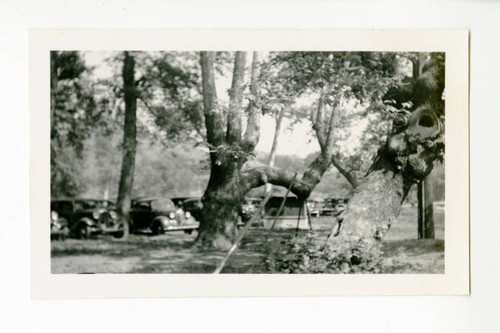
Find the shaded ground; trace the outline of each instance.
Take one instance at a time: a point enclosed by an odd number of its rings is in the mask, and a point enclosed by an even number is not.
[[[222,251],[204,252],[193,246],[197,234],[188,235],[181,232],[171,232],[161,236],[143,235],[133,235],[126,241],[117,240],[110,237],[98,237],[88,240],[69,239],[65,241],[51,241],[51,273],[211,273],[226,253]],[[387,234],[383,249],[385,255],[384,260],[388,269],[385,273],[444,273],[444,215],[442,210],[435,210],[436,240],[417,240],[416,208],[405,207],[402,211],[400,218]],[[267,273],[262,263],[263,251],[263,244],[270,242],[277,244],[295,236],[295,230],[281,230],[251,229],[239,248],[234,253],[224,268],[223,273]],[[313,235],[320,240],[325,239],[334,223],[333,218],[324,217],[313,220]],[[297,237],[304,237],[310,231],[300,231]]]

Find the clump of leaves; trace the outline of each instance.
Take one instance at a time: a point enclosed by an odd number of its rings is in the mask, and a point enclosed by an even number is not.
[[[254,158],[256,154],[252,151],[249,151],[249,149],[243,145],[238,143],[234,143],[236,144],[226,145],[214,146],[210,144],[207,144],[211,152],[217,153],[218,158],[215,164],[221,165],[223,162],[223,160],[237,161],[240,160],[246,160],[249,158]]]
[[[291,273],[322,273],[345,274],[374,273],[380,273],[384,271],[383,263],[380,249],[376,247],[369,250],[360,246],[354,246],[346,242],[329,242],[325,245],[324,240],[319,240],[312,235],[302,238],[296,238],[279,243],[269,242],[264,251],[263,263],[268,272]]]

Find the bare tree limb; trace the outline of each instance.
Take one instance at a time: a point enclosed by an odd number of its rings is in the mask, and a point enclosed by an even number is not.
[[[314,112],[313,110],[311,119],[312,117],[313,130],[315,131],[317,138],[319,144],[322,151],[326,148],[325,144],[326,144],[325,136],[324,123],[323,119],[324,117],[324,108],[323,91],[322,91],[318,100],[318,104],[316,112],[316,116],[314,118]]]
[[[261,112],[255,105],[251,100],[248,106],[248,118],[246,130],[244,136],[244,140],[251,150],[253,151],[259,140],[260,136],[260,128]],[[251,80],[250,91],[253,96],[257,96],[258,92],[258,78],[260,74],[260,67],[259,52],[253,52],[252,68],[251,75]]]
[[[226,141],[230,144],[236,142],[240,142],[241,138],[241,110],[243,98],[243,83],[245,70],[246,56],[246,52],[237,51],[235,56],[232,85],[229,94],[230,98],[229,109],[227,116],[227,126]]]
[[[333,165],[336,167],[336,168],[344,177],[351,185],[354,188],[356,188],[359,184],[356,178],[356,177],[353,176],[350,171],[348,171],[342,167],[340,163],[335,156],[332,156],[331,160]]]
[[[295,177],[295,173],[278,168],[271,167],[259,163],[259,165],[249,166],[244,166],[241,173],[241,184],[243,187],[245,193],[253,188],[264,185],[268,183],[279,186],[290,187],[290,190],[299,197],[304,198],[308,197],[313,188],[311,185]]]
[[[202,71],[202,79],[203,97],[205,121],[207,132],[207,142],[214,146],[220,146],[224,141],[224,132],[223,123],[217,100],[217,96],[214,75],[214,69],[215,53],[213,52],[202,51],[200,54],[200,63]]]

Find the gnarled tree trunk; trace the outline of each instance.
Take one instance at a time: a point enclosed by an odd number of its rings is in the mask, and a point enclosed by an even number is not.
[[[362,180],[349,201],[346,209],[339,219],[340,225],[335,237],[330,239],[330,245],[337,247],[342,247],[350,251],[350,260],[347,265],[358,265],[366,258],[380,249],[382,239],[399,214],[402,203],[412,185],[422,180],[429,174],[438,155],[433,145],[443,137],[443,126],[432,108],[428,106],[422,106],[412,113],[408,120],[404,120],[405,126],[400,126],[401,119],[395,120],[393,131],[388,137],[386,144],[380,149],[377,157],[369,172]]]
[[[229,248],[236,235],[236,225],[240,215],[240,209],[244,195],[241,191],[240,184],[240,168],[246,160],[246,153],[242,147],[241,112],[243,93],[243,80],[245,68],[246,52],[236,52],[232,85],[230,92],[230,103],[227,118],[227,131],[223,129],[224,119],[217,103],[217,98],[213,68],[215,56],[214,52],[201,52],[200,59],[202,70],[202,77],[204,109],[207,132],[207,140],[210,147],[211,171],[209,182],[204,194],[202,215],[197,242],[204,248]]]

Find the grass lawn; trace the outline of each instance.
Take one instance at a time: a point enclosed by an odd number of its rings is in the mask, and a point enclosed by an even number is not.
[[[225,251],[201,251],[194,246],[196,232],[190,235],[178,231],[159,236],[145,235],[132,235],[125,241],[102,236],[87,240],[70,239],[63,241],[51,240],[51,273],[211,273],[226,253]],[[436,240],[417,240],[416,207],[403,207],[399,219],[390,229],[383,244],[384,260],[388,269],[383,273],[444,273],[444,209],[435,209],[435,222]],[[295,237],[295,230],[279,230],[251,229],[244,239],[241,245],[233,254],[224,268],[223,273],[267,273],[262,263],[262,245],[266,242],[280,242]],[[313,236],[319,240],[325,239],[335,222],[330,216],[313,219]],[[310,231],[300,231],[298,237],[304,237]]]

